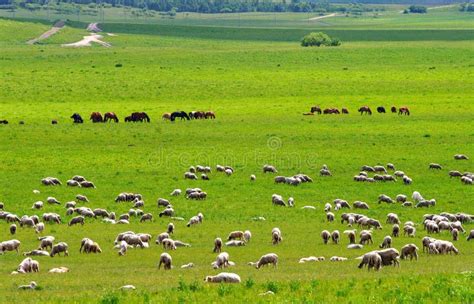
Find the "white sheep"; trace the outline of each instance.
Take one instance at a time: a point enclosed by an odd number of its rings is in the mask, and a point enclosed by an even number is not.
[[[172,257],[167,253],[162,253],[160,256],[160,260],[159,262],[158,269],[160,269],[162,264],[164,265],[164,269],[166,270],[170,270],[172,267]]]
[[[213,263],[213,267],[214,269],[221,268],[225,268],[229,266],[229,254],[226,252],[221,252],[217,257],[215,262]]]
[[[273,264],[274,267],[277,267],[278,261],[278,255],[274,253],[270,253],[262,256],[261,257],[257,263],[255,267],[258,269],[262,267],[263,266],[270,264]]]
[[[242,282],[240,276],[234,273],[233,273],[222,272],[217,275],[213,276],[208,276],[203,280],[209,283],[238,283]]]

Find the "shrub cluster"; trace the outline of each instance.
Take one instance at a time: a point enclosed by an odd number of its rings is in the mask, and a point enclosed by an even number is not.
[[[313,32],[303,37],[301,41],[301,45],[304,47],[315,46],[319,47],[322,46],[337,46],[341,45],[341,41],[337,38],[332,38],[328,35],[322,32]]]

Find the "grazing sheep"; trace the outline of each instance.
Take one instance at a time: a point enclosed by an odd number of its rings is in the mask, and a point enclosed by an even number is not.
[[[4,241],[0,243],[0,254],[2,254],[7,251],[16,251],[18,255],[19,251],[19,248],[21,244],[21,243],[19,240],[13,239],[12,240]]]
[[[153,221],[153,215],[150,213],[146,213],[148,214],[144,214],[140,219],[140,222],[151,221],[149,222]]]
[[[286,177],[282,176],[277,176],[274,178],[274,182],[277,183],[285,183],[286,181]]]
[[[280,229],[275,227],[275,228],[272,229],[272,244],[275,245],[280,244],[278,243],[282,242],[282,235]]]
[[[229,254],[226,252],[221,252],[216,258],[215,262],[213,263],[213,267],[214,269],[221,268],[225,268],[229,266]]]
[[[222,243],[223,243],[221,238],[216,238],[214,241],[214,247],[213,252],[216,253],[220,253],[222,249]]]
[[[326,259],[323,257],[319,257],[312,256],[308,257],[300,258],[299,263],[313,262],[323,261]]]
[[[405,202],[401,205],[404,207],[409,207],[413,206],[413,203],[408,201],[406,202]]]
[[[403,203],[407,201],[407,196],[402,194],[398,194],[396,197],[396,202]]]
[[[321,236],[323,240],[324,245],[325,243],[326,245],[331,237],[331,235],[329,231],[325,230],[324,229],[321,233]]]
[[[453,239],[453,241],[457,241],[458,239],[459,232],[458,229],[454,228],[454,230],[453,228],[451,232]]]
[[[281,196],[277,194],[273,194],[272,197],[272,203],[273,205],[282,206],[286,206],[286,205],[282,197],[283,196]]]
[[[119,250],[118,252],[119,256],[124,256],[126,253],[129,246],[125,241],[121,241],[119,245],[118,246]]]
[[[48,248],[52,249],[53,245],[53,243],[55,239],[53,236],[44,236],[39,238],[40,242],[39,248],[37,249],[41,250],[48,249]]]
[[[93,182],[87,181],[83,181],[81,182],[80,183],[82,188],[96,188],[96,187]]]
[[[212,283],[238,283],[242,282],[240,276],[234,273],[233,273],[222,272],[217,275],[213,276],[206,276],[204,280],[205,282]]]
[[[398,224],[394,224],[392,228],[392,236],[395,237],[399,237],[400,228]]]
[[[369,243],[373,243],[371,231],[363,230],[365,231],[361,231],[360,235],[360,239],[359,244],[366,245]]]
[[[356,241],[356,230],[345,230],[344,233],[345,235],[346,233],[349,239],[349,244],[354,244]]]
[[[327,212],[328,212],[332,209],[332,205],[330,203],[326,203],[325,206],[324,211]]]
[[[71,202],[67,202],[66,201],[65,206],[66,209],[71,208],[75,208],[77,203],[74,201],[69,201]]]
[[[233,240],[237,239],[242,240],[244,235],[244,232],[240,231],[235,231],[231,232],[228,236],[228,239],[226,240]]]
[[[421,194],[418,191],[414,191],[412,195],[412,199],[416,202],[417,202],[417,203],[425,200]]]
[[[411,185],[413,181],[411,178],[405,175],[401,178],[403,179],[403,183],[406,185]]]
[[[365,254],[361,257],[362,261],[361,262],[358,266],[360,269],[367,265],[369,272],[371,268],[374,268],[377,272],[382,266],[382,258],[376,251],[372,251]]]
[[[378,165],[373,167],[375,173],[376,172],[380,172],[387,173],[387,170],[382,166]],[[367,170],[362,170],[365,171]]]
[[[235,247],[245,246],[247,244],[243,241],[237,240],[234,240],[226,242],[226,246]]]
[[[35,232],[38,233],[39,233],[43,232],[45,228],[45,224],[43,223],[38,223],[35,228]]]
[[[375,169],[374,168],[370,166],[364,165],[363,167],[362,165],[361,171],[374,172],[375,172]]]
[[[401,259],[405,259],[409,256],[411,261],[414,257],[416,261],[417,259],[418,261],[418,256],[417,251],[419,250],[417,246],[414,244],[407,244],[401,248],[401,252],[400,257]]]
[[[389,224],[400,224],[400,221],[397,214],[393,213],[389,213],[388,212],[387,217],[386,223]]]
[[[226,175],[227,176],[231,176],[233,174],[233,170],[229,169],[225,169],[225,171],[224,171]]]
[[[35,227],[35,222],[29,217],[25,215],[20,220],[20,227],[22,227],[24,226],[32,228]]]
[[[38,209],[38,210],[43,208],[44,204],[42,201],[38,201],[33,204],[31,209]]]
[[[288,204],[288,207],[293,207],[295,206],[294,199],[293,197],[289,197],[287,204]]]
[[[472,185],[473,183],[473,179],[469,177],[465,176],[462,176],[461,178],[461,182],[466,185]]]
[[[201,176],[201,180],[210,180],[209,176],[206,174],[202,173]]]
[[[422,201],[418,202],[415,206],[415,208],[426,207],[435,206],[436,202],[435,198],[430,200]]]
[[[355,201],[353,204],[353,207],[356,209],[369,209],[369,207],[367,203],[359,201]]]
[[[335,219],[335,215],[331,212],[327,212],[326,214],[326,218],[328,222],[333,222]]]
[[[338,230],[336,230],[331,233],[331,238],[333,242],[333,243],[338,244],[339,242],[340,234]]]
[[[320,176],[332,176],[332,173],[327,169],[321,169],[320,172]]]
[[[48,197],[46,201],[50,204],[56,204],[60,205],[61,204],[56,198],[52,197]]]
[[[467,238],[467,241],[471,241],[469,240],[474,239],[474,229],[472,230],[471,230]]]
[[[159,217],[168,216],[168,217],[172,217],[174,214],[174,209],[172,208],[167,208],[163,210],[163,211],[159,213]]]
[[[270,264],[273,264],[274,267],[277,267],[278,261],[278,255],[274,253],[270,253],[262,256],[257,263],[255,267],[258,269],[262,267],[263,266]]]
[[[163,264],[165,270],[170,270],[172,267],[172,257],[167,253],[162,253],[160,256],[160,260],[159,262],[158,269],[160,269],[162,264]]]
[[[172,196],[177,196],[181,195],[182,191],[181,189],[175,189],[169,194]]]
[[[405,225],[403,229],[404,229],[404,235],[406,235],[410,237],[415,237],[416,229],[414,226],[409,225]]]
[[[266,165],[263,166],[263,173],[276,173],[278,172],[276,168],[274,166],[266,164]]]
[[[84,225],[84,216],[77,216],[71,219],[71,220],[68,224],[68,226],[70,226],[78,224]]]
[[[86,178],[82,176],[78,175],[76,175],[71,178],[71,179],[76,181],[81,182],[86,181]]]
[[[184,177],[185,179],[196,180],[198,179],[195,173],[189,172],[185,172]]]
[[[434,169],[441,170],[442,168],[443,167],[439,164],[435,163],[430,163],[429,165],[429,169]]]
[[[397,177],[401,178],[406,174],[402,171],[398,171],[400,170],[396,171],[392,174]]]
[[[386,248],[390,248],[392,243],[392,238],[390,236],[386,236],[383,240],[383,241],[379,246],[379,248],[386,249]]]
[[[250,174],[250,181],[256,181],[256,176],[252,174],[251,176]]]
[[[70,187],[81,187],[81,186],[80,182],[79,182],[75,180],[67,180],[67,181],[66,185]]]
[[[394,203],[393,199],[392,199],[388,196],[384,194],[381,194],[378,198],[379,205],[381,202],[390,203]]]
[[[53,257],[57,254],[59,255],[61,252],[64,253],[64,256],[68,256],[68,247],[67,243],[63,242],[60,242],[52,247],[52,252],[51,250],[50,256]]]
[[[161,243],[162,243],[164,249],[167,250],[176,250],[177,248],[173,239],[167,238],[168,239],[163,239]]]
[[[76,194],[76,199],[79,201],[85,202],[89,202],[89,200],[86,196],[79,194],[77,196]]]
[[[462,154],[456,154],[455,156],[454,154],[454,159],[457,160],[469,160],[469,159],[466,155]]]
[[[397,250],[393,248],[388,248],[390,249],[387,249],[376,251],[380,256],[382,259],[382,265],[384,266],[391,265],[393,264],[394,266],[397,265],[399,266],[399,262],[398,259],[400,255],[398,251],[399,250]]]
[[[198,215],[191,217],[191,218],[188,222],[186,226],[189,227],[193,226],[194,225],[202,223],[203,217],[202,213],[198,213]]]
[[[175,227],[173,223],[169,223],[167,227],[167,233],[169,234],[173,234],[174,232]]]
[[[31,281],[29,285],[21,285],[17,288],[20,289],[26,290],[29,289],[36,289],[38,285],[37,284],[36,282],[32,281]]]
[[[11,226],[10,224],[9,231],[10,229],[10,234],[13,235],[16,233],[17,228],[16,224],[12,224]]]
[[[394,164],[390,163],[387,163],[387,168],[391,170],[395,170],[395,168]]]

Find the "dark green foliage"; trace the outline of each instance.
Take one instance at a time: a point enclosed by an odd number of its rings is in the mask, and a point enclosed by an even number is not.
[[[326,34],[322,32],[313,32],[303,37],[301,41],[301,45],[304,47],[315,46],[319,47],[322,46],[339,46],[341,43],[339,39],[338,38],[334,38],[334,39],[330,37]]]
[[[422,14],[427,13],[427,8],[425,6],[415,5],[411,5],[408,9],[410,13],[417,13]]]

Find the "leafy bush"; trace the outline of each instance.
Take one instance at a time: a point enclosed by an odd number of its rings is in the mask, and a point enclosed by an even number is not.
[[[422,14],[423,13],[427,13],[427,8],[424,6],[415,5],[411,5],[408,9],[410,13],[418,13]]]
[[[337,38],[332,38],[326,34],[322,32],[313,32],[303,37],[302,41],[301,39],[301,44],[303,47],[314,46],[320,47],[321,46],[337,46],[341,45],[341,41]]]

